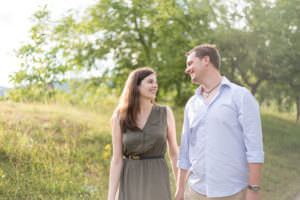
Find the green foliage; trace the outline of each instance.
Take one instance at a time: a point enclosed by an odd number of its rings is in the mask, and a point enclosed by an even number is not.
[[[98,2],[95,6],[88,10],[90,20],[88,23],[94,27],[94,32],[100,33],[104,36],[97,41],[98,46],[105,49],[113,54],[113,58],[116,64],[112,71],[112,81],[117,85],[123,85],[128,74],[133,69],[144,66],[152,66],[157,72],[160,88],[166,92],[174,89],[177,93],[176,97],[181,104],[186,101],[187,97],[184,93],[188,93],[189,88],[185,87],[187,79],[183,72],[185,67],[185,53],[195,45],[208,40],[208,36],[211,30],[209,24],[214,18],[213,4],[208,1],[178,1],[174,0],[122,1],[103,0]]]
[[[272,33],[270,27],[273,19],[272,10],[272,4],[266,0],[264,1],[250,1],[245,6],[243,10],[244,18],[241,12],[236,10],[236,8],[231,8],[234,10],[226,25],[221,25],[215,34],[216,42],[220,49],[222,56],[222,72],[228,76],[231,80],[249,88],[253,94],[256,94],[258,89],[265,81],[273,81],[274,77],[273,58],[273,50],[270,46],[271,35]],[[234,27],[232,23],[233,19],[238,19],[240,23],[244,23],[243,28],[239,27],[238,28]]]
[[[24,87],[34,85],[40,88],[46,88],[53,85],[54,83],[63,81],[62,77],[68,69],[68,65],[63,65],[60,61],[59,53],[59,48],[56,47],[55,43],[52,39],[53,32],[50,18],[50,14],[46,6],[36,12],[33,17],[34,24],[31,28],[29,32],[30,34],[28,42],[19,48],[16,52],[16,56],[21,59],[21,69],[17,72],[14,73],[14,75],[10,76],[10,81],[14,83],[14,85]]]
[[[221,50],[222,58],[222,72],[233,81],[245,86],[249,88],[253,94],[257,94],[259,100],[264,103],[277,102],[278,110],[295,110],[293,105],[297,104],[297,120],[300,116],[299,107],[299,79],[300,75],[299,60],[299,44],[300,38],[299,25],[299,1],[295,0],[289,1],[285,0],[271,1],[267,0],[259,1],[254,1],[245,1],[245,6],[242,13],[233,7],[231,15],[224,18],[225,23],[219,26],[215,35],[215,40]],[[245,24],[241,27],[235,28],[232,22],[237,19]]]
[[[86,9],[83,15],[79,15],[74,12],[70,12],[65,16],[56,21],[51,20],[49,11],[46,7],[36,12],[33,17],[34,24],[29,33],[29,40],[17,50],[16,54],[22,61],[21,69],[11,77],[11,81],[25,90],[27,86],[33,85],[45,93],[48,87],[65,81],[65,73],[75,71],[96,69],[103,73],[101,78],[106,78],[119,95],[130,71],[138,67],[149,66],[154,68],[157,72],[160,89],[158,99],[172,99],[178,105],[183,105],[193,92],[191,86],[189,78],[184,74],[185,64],[185,52],[201,43],[216,43],[221,52],[222,60],[221,72],[232,80],[247,87],[262,100],[278,102],[287,101],[291,109],[296,104],[299,119],[300,113],[299,93],[300,89],[299,50],[300,45],[299,22],[299,0],[279,0],[275,1],[267,0],[256,1],[245,0],[242,5],[238,5],[233,1],[202,1],[192,0],[188,1],[174,0],[134,0],[129,1],[99,0],[92,6]],[[108,59],[115,63],[111,66],[105,66],[100,63]],[[91,91],[96,92],[92,86]]]
[[[292,98],[295,103],[299,106],[300,90],[300,68],[299,64],[300,52],[300,29],[299,31],[300,24],[299,20],[300,14],[300,10],[299,1],[293,0],[295,1],[277,1],[274,10],[274,14],[277,20],[273,24],[274,31],[273,38],[274,42],[272,44],[275,50],[275,48],[281,49],[281,51],[275,51],[276,54],[274,59],[277,63],[274,63],[274,67],[278,72],[276,76],[278,84],[277,90],[279,94],[275,97],[281,101],[286,97]],[[298,120],[300,114],[298,109]]]
[[[12,82],[19,85],[36,84],[44,86],[63,81],[64,75],[67,71],[96,68],[100,70],[101,66],[97,66],[97,61],[105,59],[111,55],[115,63],[113,69],[108,73],[115,86],[123,85],[129,72],[136,67],[151,66],[156,70],[160,81],[160,88],[166,92],[174,89],[177,93],[176,98],[180,100],[175,102],[184,103],[190,91],[186,86],[187,77],[183,73],[185,66],[185,52],[191,49],[195,45],[209,40],[209,35],[211,31],[210,24],[215,18],[214,3],[207,1],[178,1],[174,0],[124,1],[100,0],[97,4],[87,9],[85,15],[76,19],[75,14],[70,14],[54,23],[50,19],[49,11],[45,8],[37,12],[34,16],[36,23],[30,31],[30,41],[19,49],[17,56],[23,59],[22,69],[11,77]]]
[[[42,102],[46,103],[55,102],[55,96],[57,92],[57,90],[52,88],[53,87],[44,87],[33,85],[29,85],[26,87],[19,87],[7,90],[7,96],[3,97],[6,99],[8,99],[17,102]]]
[[[61,92],[61,97],[57,97],[60,98],[65,98],[70,104],[82,106],[86,108],[88,107],[93,110],[101,110],[106,109],[102,107],[106,105],[110,108],[112,104],[113,105],[117,105],[118,101],[117,97],[116,99],[117,93],[116,89],[111,87],[105,82],[101,79],[97,78],[94,78],[90,79],[82,80],[74,81],[76,80],[70,81],[70,92]]]

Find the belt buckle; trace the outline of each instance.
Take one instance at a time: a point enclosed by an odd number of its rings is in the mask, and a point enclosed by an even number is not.
[[[140,156],[136,155],[129,155],[129,159],[134,160],[140,160]]]

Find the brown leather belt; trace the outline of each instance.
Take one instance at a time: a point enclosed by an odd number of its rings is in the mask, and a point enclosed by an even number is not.
[[[153,159],[159,159],[164,158],[164,155],[153,156],[147,155],[123,155],[124,160],[125,159],[132,160],[138,160]]]

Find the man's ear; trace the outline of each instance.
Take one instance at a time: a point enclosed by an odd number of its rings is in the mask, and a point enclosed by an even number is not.
[[[207,66],[210,62],[210,57],[208,56],[204,56],[203,59],[206,65],[207,63]]]

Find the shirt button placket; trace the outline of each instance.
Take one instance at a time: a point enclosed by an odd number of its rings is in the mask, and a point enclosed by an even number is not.
[[[207,193],[208,188],[207,181],[208,176],[207,171],[208,171],[207,168],[208,167],[207,164],[207,133],[208,135],[207,128],[207,116],[209,108],[209,105],[206,105],[205,107],[205,111],[204,111],[205,113],[203,119],[203,131],[204,135],[203,133],[204,139],[204,172],[205,176],[206,190],[206,195]]]

